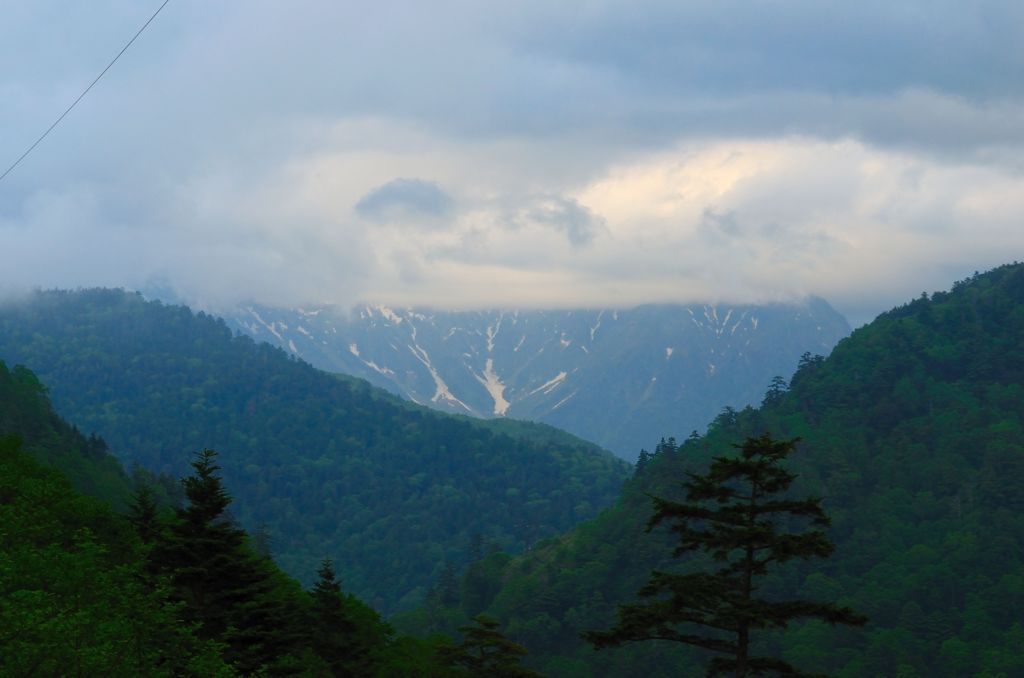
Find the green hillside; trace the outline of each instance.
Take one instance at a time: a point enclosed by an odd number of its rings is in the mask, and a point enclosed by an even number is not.
[[[531,426],[521,434],[509,423],[498,429],[412,407],[360,380],[331,376],[287,357],[281,350],[234,336],[219,319],[181,307],[168,306],[117,290],[37,293],[27,300],[0,308],[0,360],[30,366],[47,385],[57,411],[83,428],[100,434],[125,464],[137,463],[157,473],[184,476],[192,452],[208,447],[218,449],[224,477],[237,499],[233,509],[245,527],[266,526],[277,561],[308,583],[322,557],[332,556],[347,588],[383,610],[400,608],[418,602],[449,565],[459,567],[469,556],[471,543],[481,540],[512,550],[563,531],[613,502],[629,466],[588,443]]]
[[[667,643],[643,643],[597,653],[578,639],[581,631],[611,627],[617,605],[631,601],[653,567],[683,570],[685,563],[668,558],[673,541],[666,532],[643,533],[652,509],[648,494],[681,499],[679,484],[686,472],[704,472],[711,457],[731,451],[730,445],[767,431],[777,438],[803,437],[789,467],[800,475],[795,494],[821,496],[834,524],[828,535],[838,546],[831,559],[779,568],[766,582],[763,592],[841,602],[871,617],[864,630],[832,629],[810,622],[762,637],[760,650],[778,654],[802,669],[846,676],[1023,676],[1024,542],[1024,266],[1015,263],[958,283],[950,291],[923,297],[886,313],[839,344],[828,359],[806,356],[788,388],[770,391],[761,408],[722,412],[703,437],[693,436],[682,444],[664,443],[628,483],[614,508],[514,560],[494,554],[470,566],[462,585],[461,603],[432,616],[433,622],[485,611],[506,624],[510,635],[532,649],[538,667],[558,676],[701,676],[708,657]],[[422,611],[403,620],[410,627],[430,627],[429,615]]]
[[[53,412],[36,377],[23,367],[8,372],[0,362],[0,402],[5,417],[0,422],[0,676],[184,676],[204,678],[240,675],[371,676],[465,676],[454,664],[464,655],[440,639],[398,638],[377,613],[340,587],[326,562],[319,569],[316,587],[306,593],[262,554],[226,512],[232,498],[217,474],[215,452],[193,456],[192,473],[184,480],[182,506],[159,508],[149,485],[132,492],[125,511],[115,513],[107,502],[81,494],[69,481],[95,489],[95,479],[108,480],[117,462],[99,453],[95,439],[84,439]],[[41,454],[65,467],[66,473],[32,458]]]
[[[107,450],[105,441],[94,435],[87,437],[54,413],[46,394],[46,389],[31,371],[21,366],[10,369],[0,359],[0,435],[11,435],[21,439],[25,452],[40,462],[57,468],[73,480],[76,489],[88,495],[106,500],[110,505],[121,508],[125,506],[131,492],[131,483],[120,464]]]
[[[14,676],[47,675],[104,675],[108,676],[173,675],[158,667],[162,655],[180,662],[181,675],[217,674],[217,652],[181,626],[171,601],[138,583],[142,570],[141,554],[126,521],[117,518],[102,502],[79,494],[57,470],[43,467],[24,452],[15,436],[0,436],[0,627],[0,674]]]

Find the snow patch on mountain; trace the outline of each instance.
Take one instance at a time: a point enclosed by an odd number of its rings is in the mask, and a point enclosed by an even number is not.
[[[494,325],[489,325],[486,330],[487,349],[488,353],[492,353],[494,348],[494,340],[500,330],[502,318],[499,316],[498,322]]]
[[[447,411],[480,416],[509,416],[550,423],[606,445],[627,459],[649,442],[648,438],[703,427],[723,403],[737,408],[761,400],[765,384],[776,374],[789,375],[802,352],[827,353],[849,327],[822,300],[803,305],[656,304],[623,310],[525,311],[424,311],[364,305],[351,309],[273,309],[254,305],[239,308],[229,323],[255,339],[270,341],[316,366],[361,377],[419,403]]]
[[[254,308],[248,307],[246,310],[255,318],[257,322],[265,328],[275,337],[281,342],[284,343],[284,339],[275,327],[276,323],[272,322],[268,323],[261,316]]]
[[[595,334],[600,327],[604,313],[603,310],[598,313],[597,320],[595,325],[590,327],[590,339],[592,343],[595,338]]]
[[[371,369],[383,375],[390,376],[394,376],[394,371],[389,368],[385,367],[380,367],[373,361],[361,360],[362,363]]]
[[[574,390],[574,391],[564,398],[556,403],[551,409],[553,411],[558,409],[572,398],[578,393],[578,390]]]
[[[497,416],[503,416],[508,409],[511,403],[504,398],[504,391],[506,387],[501,381],[494,371],[492,358],[487,358],[482,376],[473,374],[474,376],[485,388],[491,396],[494,403],[493,414]],[[489,332],[488,337],[492,338]]]
[[[543,392],[546,396],[548,394],[558,386],[563,383],[567,376],[567,372],[561,371],[553,378],[536,388],[530,391],[528,395],[533,395],[539,392]]]
[[[390,308],[386,306],[378,306],[375,310],[383,317],[395,325],[397,325],[401,323],[403,319],[399,316]]]
[[[438,403],[443,401],[461,406],[467,412],[471,413],[474,411],[461,400],[453,395],[448,386],[431,362],[430,358],[426,351],[419,346],[408,345],[410,351],[424,366],[427,369],[433,380],[435,385],[435,392],[431,398],[432,402]]]
[[[745,310],[740,316],[740,317],[732,327],[730,331],[730,335],[735,335],[736,330],[739,328],[743,321],[746,317],[747,313]]]

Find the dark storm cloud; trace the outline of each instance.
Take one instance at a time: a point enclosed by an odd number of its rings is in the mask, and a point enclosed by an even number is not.
[[[503,6],[386,2],[358,6],[309,0],[281,3],[266,0],[218,5],[181,0],[168,10],[75,117],[104,113],[79,134],[142,126],[168,140],[161,149],[177,160],[179,146],[246,143],[254,130],[291,116],[384,116],[410,120],[462,139],[502,135],[599,134],[603,144],[655,144],[690,134],[798,134],[863,137],[880,144],[900,144],[909,133],[922,145],[992,145],[1007,137],[1020,144],[1024,131],[1012,105],[1024,100],[1024,4],[1015,0],[884,2],[799,1],[760,3],[731,1],[611,3],[515,3]],[[147,9],[108,0],[89,4],[89,11],[50,1],[17,8],[0,34],[0,56],[11,65],[0,85],[9,109],[1,120],[13,139],[26,137],[100,67]],[[272,130],[255,138],[275,154],[295,140]]]
[[[575,247],[582,247],[590,243],[598,232],[604,228],[604,220],[574,199],[557,196],[545,196],[535,200],[521,212],[521,217],[533,222],[549,227],[565,235],[571,245]]]
[[[629,80],[636,91],[656,89],[671,93],[752,94],[779,91],[871,96],[920,87],[974,99],[1020,98],[1024,93],[1024,51],[1019,49],[1024,22],[1024,4],[1010,0],[971,2],[932,0],[925,2],[898,2],[871,0],[856,2],[810,0],[760,3],[732,0],[699,0],[687,2],[651,2],[635,5],[605,3],[579,11],[553,11],[549,21],[520,35],[523,42],[561,59],[600,66]]]
[[[356,213],[363,218],[379,222],[415,222],[422,219],[436,220],[451,215],[455,206],[454,200],[434,182],[413,178],[396,178],[368,192],[354,206]]]

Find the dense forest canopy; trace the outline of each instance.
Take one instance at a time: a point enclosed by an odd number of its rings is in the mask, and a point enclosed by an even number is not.
[[[168,306],[117,290],[37,293],[27,300],[0,308],[0,359],[30,366],[49,387],[57,411],[85,429],[100,434],[122,461],[176,477],[185,474],[190,453],[208,447],[218,450],[224,477],[236,499],[232,511],[250,529],[263,523],[282,567],[309,583],[322,557],[330,556],[347,587],[384,611],[418,602],[448,566],[462,567],[475,534],[505,549],[518,550],[540,538],[553,536],[612,502],[629,466],[601,449],[549,427],[508,422],[488,424],[447,416],[411,405],[355,379],[326,374],[289,357],[281,350],[233,335],[220,320],[182,307]]]
[[[109,452],[104,441],[94,434],[86,436],[62,419],[52,410],[45,387],[31,371],[22,366],[9,367],[0,359],[0,434],[18,436],[26,452],[41,462],[54,466],[66,474],[80,491],[119,507],[126,506],[133,485],[119,463]]]
[[[1012,676],[1024,674],[1024,632],[1019,613],[1024,605],[1022,490],[1024,475],[1024,266],[1014,263],[957,283],[951,291],[927,295],[884,314],[840,343],[828,358],[806,356],[788,386],[779,379],[758,409],[722,412],[703,437],[695,434],[680,444],[667,439],[643,460],[614,508],[516,559],[493,555],[469,565],[458,602],[402,618],[408,628],[450,627],[456,617],[484,612],[505,623],[513,638],[531,648],[537,667],[559,676],[680,676],[674,666],[693,666],[692,675],[700,675],[705,657],[673,648],[630,647],[596,654],[579,639],[580,632],[608,627],[618,604],[629,601],[653,568],[672,569],[669,534],[644,534],[651,495],[682,498],[679,482],[748,436],[802,437],[789,466],[798,476],[794,489],[818,496],[834,522],[828,536],[838,545],[831,560],[813,565],[792,564],[766,579],[765,591],[844,603],[871,617],[865,630],[824,631],[817,623],[797,624],[764,640],[759,649],[805,668],[845,676]]]
[[[152,477],[139,474],[126,506],[116,513],[107,501],[80,493],[67,478],[83,478],[89,492],[107,494],[111,486],[90,484],[97,478],[105,478],[117,462],[99,453],[95,437],[84,447],[80,436],[53,412],[38,380],[25,368],[8,369],[0,362],[0,398],[5,416],[0,422],[0,675],[179,676],[205,678],[241,675],[370,676],[416,675],[455,678],[469,675],[459,666],[466,653],[445,638],[398,637],[373,609],[342,588],[328,565],[320,567],[317,584],[308,593],[286,575],[229,516],[230,493],[219,478],[215,452],[207,450],[192,456],[192,473],[182,481],[183,499],[177,507],[158,503]],[[41,459],[66,467],[68,476]]]

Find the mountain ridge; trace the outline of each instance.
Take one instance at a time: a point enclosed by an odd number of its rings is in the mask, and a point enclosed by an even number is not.
[[[356,375],[411,400],[441,410],[481,417],[512,417],[548,423],[606,447],[625,459],[634,460],[650,431],[671,431],[680,435],[703,426],[721,406],[742,407],[757,401],[774,375],[791,373],[801,353],[827,353],[851,328],[824,299],[810,297],[800,303],[759,305],[651,304],[630,308],[553,311],[480,310],[476,311],[442,311],[363,304],[348,311],[330,307],[279,309],[250,305],[224,315],[230,326],[247,335],[273,343],[321,368]]]
[[[137,462],[155,472],[181,476],[192,453],[207,447],[218,449],[226,482],[235,490],[237,517],[251,530],[263,521],[275,538],[280,565],[308,582],[324,554],[333,556],[351,589],[385,611],[416,603],[449,563],[461,564],[474,534],[507,549],[519,550],[597,512],[613,498],[629,466],[593,444],[535,425],[506,421],[502,427],[456,418],[404,402],[360,379],[324,373],[274,347],[234,335],[222,320],[178,306],[168,306],[119,290],[84,290],[75,292],[40,292],[26,300],[0,307],[0,359],[30,367],[49,388],[55,408],[63,416],[102,436],[122,462]]]

